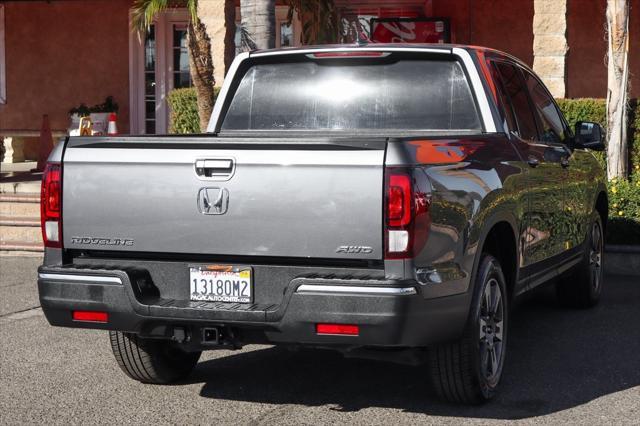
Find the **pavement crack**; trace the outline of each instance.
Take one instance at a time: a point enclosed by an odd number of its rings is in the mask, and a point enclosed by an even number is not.
[[[40,305],[36,305],[38,306],[31,307],[21,310],[0,315],[0,318],[10,317],[10,316],[27,312],[32,310],[41,308],[41,306]]]
[[[42,311],[41,306],[39,305],[32,307],[28,308],[18,311],[6,314],[0,315],[0,324],[4,324],[12,322],[23,319],[25,319],[41,315]]]

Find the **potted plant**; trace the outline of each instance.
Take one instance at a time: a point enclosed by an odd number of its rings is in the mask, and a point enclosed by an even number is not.
[[[93,125],[94,132],[99,133],[106,133],[107,129],[109,114],[118,112],[118,105],[114,100],[113,96],[108,96],[103,103],[88,107],[83,103],[69,111],[71,122],[69,132],[78,129],[81,118],[89,116]]]

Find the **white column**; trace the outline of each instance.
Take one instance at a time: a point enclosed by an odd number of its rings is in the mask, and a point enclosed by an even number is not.
[[[561,98],[566,97],[565,78],[565,62],[568,46],[566,37],[567,23],[566,17],[567,9],[567,0],[534,0],[533,32],[534,36],[533,50],[534,58],[533,69],[543,81],[554,97]]]

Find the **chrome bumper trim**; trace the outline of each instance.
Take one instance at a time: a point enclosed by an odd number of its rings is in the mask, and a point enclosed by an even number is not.
[[[88,282],[103,283],[111,283],[122,284],[122,280],[120,278],[111,276],[84,275],[61,274],[43,273],[38,275],[38,279],[48,279],[68,281]]]
[[[365,294],[396,295],[413,295],[417,293],[415,287],[406,287],[402,288],[390,287],[349,286],[323,285],[302,284],[297,288],[296,293],[342,293]]]

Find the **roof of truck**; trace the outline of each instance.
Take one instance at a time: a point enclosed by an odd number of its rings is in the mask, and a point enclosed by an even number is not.
[[[378,43],[370,42],[368,43],[338,44],[312,45],[295,47],[286,47],[274,49],[253,50],[251,53],[255,54],[272,53],[294,53],[298,51],[321,50],[356,50],[360,48],[379,48],[382,50],[392,49],[397,50],[403,49],[414,50],[442,50],[449,51],[456,48],[479,51],[490,51],[502,55],[509,56],[508,54],[491,48],[472,45],[437,43]]]
[[[530,67],[520,59],[500,50],[482,46],[458,44],[434,43],[376,43],[371,42],[367,43],[339,44],[314,45],[295,47],[287,47],[275,49],[254,50],[250,52],[250,55],[268,55],[291,54],[318,51],[348,51],[362,49],[373,50],[371,49],[390,50],[403,50],[418,51],[422,50],[427,51],[434,51],[439,50],[445,52],[450,52],[456,48],[476,52],[490,53],[497,56],[513,60],[528,68]]]

